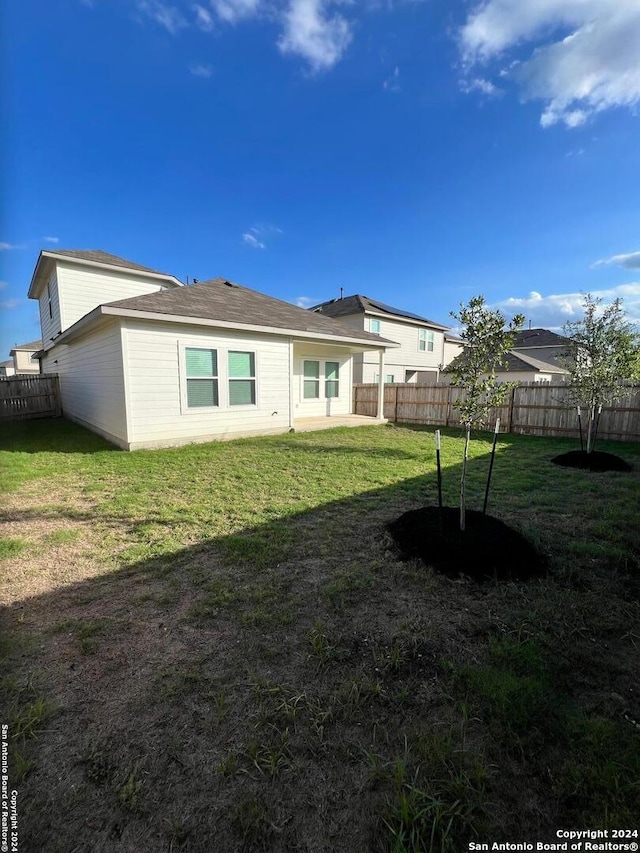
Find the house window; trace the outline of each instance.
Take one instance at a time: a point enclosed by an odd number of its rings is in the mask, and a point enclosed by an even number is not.
[[[304,361],[303,370],[304,377],[303,388],[303,399],[319,399],[320,395],[320,365],[319,361]]]
[[[48,306],[49,316],[51,320],[53,317],[51,291],[50,284],[48,281],[47,286],[47,294]]]
[[[229,351],[228,356],[229,398],[229,405],[256,405],[256,389],[255,356],[254,352],[237,352]]]
[[[339,363],[327,361],[325,364],[325,398],[335,398],[339,397]]]
[[[186,379],[187,391],[187,406],[190,408],[219,406],[218,390],[218,373],[217,350],[194,348],[185,348]]]
[[[370,333],[375,334],[380,334],[380,320],[371,318],[369,322],[370,328]]]
[[[433,331],[429,331],[425,329],[419,329],[419,351],[424,352],[434,352],[434,347],[435,335]]]
[[[392,384],[394,383],[394,375],[390,374],[386,375],[385,376],[385,383]],[[374,383],[378,384],[379,380],[379,374],[374,374]]]

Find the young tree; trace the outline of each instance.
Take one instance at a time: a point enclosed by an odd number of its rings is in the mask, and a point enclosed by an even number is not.
[[[571,385],[571,402],[578,407],[584,407],[588,413],[586,451],[591,454],[594,446],[598,418],[603,406],[613,402],[625,394],[625,383],[640,379],[640,338],[626,318],[621,299],[617,299],[608,306],[601,308],[602,300],[587,293],[583,302],[584,316],[579,320],[566,323],[563,330],[570,343],[565,361]]]
[[[498,383],[495,370],[504,365],[508,351],[512,348],[515,334],[524,322],[524,315],[515,315],[506,327],[505,318],[499,310],[491,310],[485,303],[484,297],[480,295],[471,299],[468,305],[461,304],[458,312],[451,312],[451,316],[462,326],[461,337],[466,343],[463,351],[449,367],[453,385],[464,390],[465,394],[456,405],[460,412],[460,420],[465,429],[465,440],[460,492],[460,530],[465,531],[467,461],[471,429],[481,427],[486,421],[491,407],[501,405],[513,383]]]

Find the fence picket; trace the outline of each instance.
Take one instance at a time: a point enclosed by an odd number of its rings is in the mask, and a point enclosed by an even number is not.
[[[569,387],[565,385],[554,385],[538,383],[525,383],[513,388],[505,404],[490,411],[487,428],[492,429],[498,416],[507,432],[551,436],[580,437],[575,409],[569,405]],[[463,395],[461,389],[448,385],[397,384],[385,385],[385,417],[395,422],[432,425],[455,426],[459,425],[459,413],[454,404]],[[630,386],[627,394],[613,405],[603,409],[598,434],[598,439],[640,441],[640,386]],[[354,389],[354,414],[375,416],[377,411],[377,384],[355,384]]]
[[[46,417],[59,417],[61,413],[59,379],[57,374],[47,374],[35,376],[16,375],[9,377],[0,377],[0,421],[7,421]]]

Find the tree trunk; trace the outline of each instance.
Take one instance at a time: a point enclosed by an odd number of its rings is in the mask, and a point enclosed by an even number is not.
[[[466,431],[465,439],[463,463],[461,478],[460,499],[460,530],[464,532],[466,519],[465,517],[466,507],[466,474],[469,444],[470,440],[470,430],[469,427]]]
[[[595,415],[595,407],[591,407],[589,414],[589,421],[587,433],[586,451],[589,455],[592,451],[592,442],[594,429]]]

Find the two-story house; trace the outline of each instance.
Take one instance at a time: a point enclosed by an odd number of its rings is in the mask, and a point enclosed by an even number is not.
[[[101,251],[53,250],[40,252],[28,295],[39,302],[42,333],[41,372],[59,374],[63,415],[86,426],[125,449],[165,446],[264,433],[275,433],[334,424],[357,425],[352,413],[353,356],[367,350],[384,366],[385,352],[396,345],[391,341],[306,310],[219,277],[187,286],[171,275]],[[383,421],[381,397],[376,418],[358,419],[374,423]]]
[[[384,382],[434,384],[439,381],[441,371],[462,350],[463,342],[448,331],[449,327],[404,310],[396,308],[362,295],[356,294],[327,301],[313,307],[308,310],[339,320],[355,329],[375,334],[395,342],[400,345],[386,354]],[[361,383],[377,383],[379,378],[377,359],[365,352],[354,357],[354,381]]]
[[[40,365],[35,353],[42,349],[42,341],[38,340],[22,344],[17,344],[11,349],[10,354],[13,360],[13,374],[28,375],[38,374],[40,371]]]

